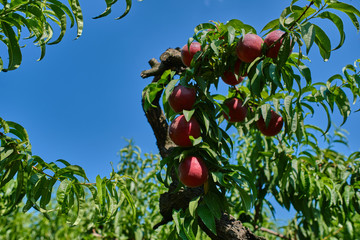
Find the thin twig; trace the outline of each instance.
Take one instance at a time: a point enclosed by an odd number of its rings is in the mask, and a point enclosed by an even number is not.
[[[286,239],[291,240],[291,239],[280,233],[273,231],[273,230],[262,227],[260,227],[259,230],[263,232],[265,232],[275,236],[279,237],[283,239]]]
[[[314,1],[311,1],[309,5],[307,5],[305,10],[304,11],[298,18],[299,19],[295,19],[297,20],[290,26],[289,30],[291,31],[299,20],[303,17],[308,10],[314,3]]]
[[[325,240],[331,237],[332,236],[334,236],[338,234],[344,227],[343,225],[342,227],[337,230],[333,233],[331,233],[322,239],[323,240]]]
[[[34,166],[31,167],[36,170],[36,171],[49,177],[56,180],[61,182],[61,180],[60,179],[50,175],[46,173]],[[75,184],[82,185],[96,185],[96,183],[83,183],[75,182]]]

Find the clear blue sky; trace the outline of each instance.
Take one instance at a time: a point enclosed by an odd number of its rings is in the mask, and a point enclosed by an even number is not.
[[[6,120],[14,121],[24,126],[28,131],[33,148],[33,153],[40,156],[47,162],[64,159],[85,169],[90,179],[94,180],[96,175],[107,176],[111,169],[110,162],[117,162],[117,151],[127,143],[122,138],[132,138],[135,142],[145,152],[157,153],[154,136],[142,110],[140,100],[141,92],[151,79],[140,79],[140,72],[149,68],[148,60],[154,57],[158,58],[163,51],[170,47],[182,47],[193,34],[195,25],[213,20],[224,22],[236,18],[255,27],[259,32],[266,23],[273,19],[278,18],[283,9],[291,1],[277,0],[268,1],[262,0],[247,1],[243,0],[185,0],[179,1],[163,0],[135,2],[128,16],[119,21],[113,20],[122,14],[125,0],[120,0],[109,17],[95,20],[91,19],[105,10],[104,1],[81,1],[84,17],[84,35],[75,41],[76,29],[68,30],[63,41],[59,45],[48,46],[45,58],[39,62],[35,61],[40,55],[39,49],[32,45],[32,40],[24,40],[23,61],[18,70],[0,74],[1,103],[0,116]],[[324,81],[334,74],[341,72],[342,67],[360,57],[360,36],[349,21],[344,21],[347,34],[344,47],[333,53],[329,62],[324,63],[320,57],[317,48],[313,48],[310,56],[313,61],[311,65],[314,81]],[[360,144],[358,138],[360,131],[358,126],[360,113],[354,113],[344,126],[350,133],[351,151],[359,150]],[[324,20],[335,45],[339,39],[336,28]],[[321,127],[326,128],[321,113],[313,118]],[[341,119],[336,117],[334,122],[340,125]],[[360,7],[358,2],[350,1]],[[2,58],[7,58],[2,51]],[[304,1],[299,2],[304,6]]]

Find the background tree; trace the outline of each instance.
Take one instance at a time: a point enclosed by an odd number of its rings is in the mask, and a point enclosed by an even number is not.
[[[95,183],[90,183],[84,171],[80,166],[72,165],[68,162],[61,159],[56,162],[47,163],[41,157],[32,155],[30,141],[26,130],[20,125],[14,122],[6,121],[0,117],[0,138],[1,142],[0,153],[0,189],[1,202],[0,215],[5,216],[10,214],[22,205],[22,211],[26,212],[33,208],[44,214],[46,218],[51,219],[49,213],[56,211],[59,218],[65,214],[67,223],[74,225],[79,224],[85,213],[87,199],[85,191],[89,191],[96,206],[91,214],[93,222],[105,222],[114,217],[125,196],[133,210],[133,217],[135,217],[135,209],[132,197],[125,186],[124,177],[117,174],[113,171],[109,179],[98,176]],[[34,39],[34,44],[40,46],[41,52],[40,61],[45,55],[46,46],[61,42],[67,29],[67,19],[70,18],[70,27],[77,26],[77,38],[81,36],[83,27],[83,17],[81,8],[77,0],[69,1],[69,7],[58,0],[50,1],[20,1],[1,1],[2,7],[0,15],[0,38],[8,50],[8,67],[3,69],[3,61],[0,57],[0,71],[5,72],[16,69],[20,66],[22,59],[21,45],[20,41],[22,34],[27,31],[30,35],[26,38]],[[111,7],[118,1],[105,1],[107,6],[106,10],[96,18],[107,16],[111,11]],[[57,204],[52,210],[49,204],[53,193],[53,189],[59,181],[56,193]],[[126,0],[126,11],[118,19],[122,18],[130,11],[132,1]],[[53,27],[60,27],[60,35],[53,41]],[[21,204],[25,198],[25,204]]]

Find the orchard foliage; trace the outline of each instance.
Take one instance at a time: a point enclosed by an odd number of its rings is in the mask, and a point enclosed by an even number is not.
[[[160,156],[152,154],[142,154],[139,147],[135,146],[132,141],[128,141],[128,144],[118,152],[119,159],[115,166],[115,173],[122,176],[132,176],[133,180],[128,180],[124,181],[124,186],[131,192],[136,208],[134,217],[133,206],[127,202],[124,194],[121,198],[122,205],[111,219],[104,223],[95,221],[97,212],[92,209],[97,208],[97,204],[93,201],[89,191],[86,192],[86,200],[83,207],[84,214],[81,222],[75,226],[68,224],[68,219],[67,215],[57,215],[56,212],[48,212],[48,219],[34,211],[29,211],[25,213],[21,210],[24,203],[22,203],[9,214],[0,218],[0,240],[45,239],[99,239],[99,237],[107,239],[133,239],[137,240],[146,239],[167,239],[173,227],[165,227],[155,230],[152,229],[154,222],[161,221],[158,200],[160,194],[166,191],[166,188],[159,183],[156,178],[157,171],[160,170],[159,166]],[[57,207],[56,195],[50,199],[49,205],[53,208]],[[76,215],[76,209],[71,209],[68,215]]]
[[[133,208],[133,215],[135,218],[135,207],[131,196],[128,190],[125,186],[125,176],[121,176],[113,171],[109,178],[97,176],[96,183],[90,183],[84,171],[80,166],[72,165],[64,160],[60,159],[55,162],[46,163],[40,156],[32,155],[30,142],[26,130],[18,124],[0,119],[1,124],[0,141],[1,139],[0,154],[0,195],[1,199],[0,204],[0,214],[3,216],[10,214],[18,208],[22,201],[26,200],[25,204],[22,208],[22,212],[26,212],[33,208],[44,214],[44,216],[50,219],[49,213],[56,211],[58,216],[65,215],[69,223],[76,226],[85,217],[86,203],[89,199],[94,202],[96,206],[92,209],[94,218],[93,222],[103,222],[107,221],[115,216],[125,198]],[[49,206],[50,201],[53,196],[53,190],[58,182],[56,193],[57,206]],[[91,192],[91,197],[87,196]]]
[[[59,217],[64,215],[66,221],[72,225],[77,225],[85,217],[86,211],[92,211],[93,222],[105,222],[114,218],[120,206],[127,200],[133,210],[132,216],[135,217],[135,208],[133,200],[126,186],[126,178],[131,179],[131,176],[121,176],[113,171],[109,178],[97,176],[95,183],[90,183],[84,171],[80,166],[72,165],[64,160],[60,159],[55,162],[47,163],[41,157],[32,155],[29,137],[25,129],[19,124],[0,118],[0,215],[5,216],[17,210],[21,204],[22,211],[26,212],[33,208],[44,214],[47,218],[51,219],[50,213],[56,212]],[[4,72],[17,69],[21,65],[22,56],[21,52],[23,33],[29,32],[25,39],[33,39],[34,44],[41,48],[40,61],[45,55],[46,46],[61,42],[67,30],[69,20],[71,27],[77,26],[77,38],[81,36],[83,29],[83,14],[78,0],[69,0],[68,5],[58,0],[36,0],[32,1],[24,0],[14,0],[12,1],[1,1],[2,7],[0,11],[0,39],[5,45],[8,51],[8,65],[5,69],[0,55],[0,71]],[[117,1],[106,1],[106,10],[96,18],[105,17],[111,13],[111,8]],[[126,6],[125,12],[118,19],[123,17],[130,11],[132,0],[125,0]],[[86,203],[90,198],[95,205],[89,210]],[[50,203],[54,192],[56,188],[56,205]],[[54,38],[54,28],[58,28],[59,32],[58,36]],[[27,201],[22,206],[22,201]]]
[[[2,7],[0,10],[0,40],[7,46],[9,62],[5,68],[3,61],[4,56],[0,56],[0,71],[4,71],[15,70],[20,66],[22,59],[21,49],[23,44],[20,38],[33,39],[34,44],[40,47],[41,51],[39,60],[43,59],[45,55],[47,45],[53,45],[61,42],[67,30],[68,25],[73,28],[76,24],[77,30],[77,39],[83,34],[83,14],[78,0],[69,0],[67,5],[61,1],[57,0],[11,0],[10,2],[6,0],[1,0]],[[111,1],[105,0],[106,6],[106,10],[101,14],[95,18],[105,17],[111,13],[112,6],[117,3],[117,0]],[[132,0],[125,0],[126,8],[124,13],[116,19],[120,19],[127,15],[132,5]],[[59,30],[58,37],[54,36],[54,28]],[[25,31],[29,35],[22,36]]]
[[[195,27],[194,34],[188,41],[188,47],[194,42],[201,43],[201,50],[195,54],[189,67],[178,76],[170,70],[166,71],[158,82],[151,83],[144,89],[145,109],[150,109],[157,93],[164,90],[162,101],[165,114],[170,123],[178,116],[169,106],[168,100],[175,86],[180,85],[197,89],[197,101],[192,109],[181,112],[188,121],[195,117],[201,126],[201,138],[190,137],[193,147],[176,147],[169,156],[161,160],[161,167],[168,172],[166,177],[160,179],[167,187],[173,179],[171,174],[187,156],[197,156],[203,159],[210,172],[208,182],[204,184],[205,195],[193,200],[187,211],[183,211],[174,216],[178,232],[183,239],[195,239],[196,233],[192,231],[199,218],[216,235],[215,219],[219,219],[223,211],[229,211],[230,205],[228,195],[238,190],[241,204],[238,210],[249,216],[248,221],[254,231],[264,224],[264,205],[268,205],[273,212],[273,208],[267,198],[272,195],[279,204],[287,209],[294,208],[298,213],[289,236],[304,239],[319,239],[336,232],[337,227],[353,238],[354,218],[360,214],[359,169],[360,153],[356,152],[346,157],[331,149],[320,149],[317,137],[320,136],[328,140],[327,135],[331,127],[332,115],[334,111],[339,112],[343,119],[341,125],[345,123],[352,110],[351,105],[356,103],[359,96],[360,79],[359,60],[344,67],[341,74],[337,74],[322,82],[313,82],[310,69],[307,64],[310,60],[307,55],[310,50],[317,50],[325,62],[329,60],[332,52],[344,45],[345,35],[342,17],[348,17],[358,32],[359,26],[360,11],[352,5],[339,1],[320,0],[312,1],[306,6],[296,5],[298,1],[294,0],[281,14],[279,18],[265,24],[261,32],[264,37],[271,32],[279,29],[285,33],[274,45],[281,41],[281,46],[276,58],[267,57],[267,52],[272,46],[262,45],[262,53],[250,63],[241,63],[238,71],[241,76],[248,76],[243,81],[234,87],[230,87],[225,95],[216,90],[224,82],[219,80],[223,73],[234,67],[238,58],[236,53],[238,45],[247,34],[258,34],[255,28],[235,18],[225,23],[216,22],[204,23]],[[258,129],[256,124],[262,117],[267,125],[271,122],[272,110],[283,118],[284,126],[279,134],[274,137],[265,137]],[[230,112],[225,102],[234,97],[240,99],[248,110],[245,120],[241,122],[229,122],[223,117]],[[336,26],[339,34],[339,41],[335,45],[322,27],[323,20],[329,21]],[[322,111],[328,120],[325,129],[311,124],[311,117]],[[240,135],[234,141],[227,132],[233,125]],[[233,163],[235,145],[241,148]],[[344,142],[341,133],[335,133],[340,138],[334,141]]]

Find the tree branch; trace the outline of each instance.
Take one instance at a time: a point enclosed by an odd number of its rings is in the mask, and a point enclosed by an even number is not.
[[[282,234],[274,231],[273,230],[262,227],[261,227],[257,229],[261,230],[260,231],[268,233],[281,238],[284,239],[291,240],[291,238],[289,238]]]

